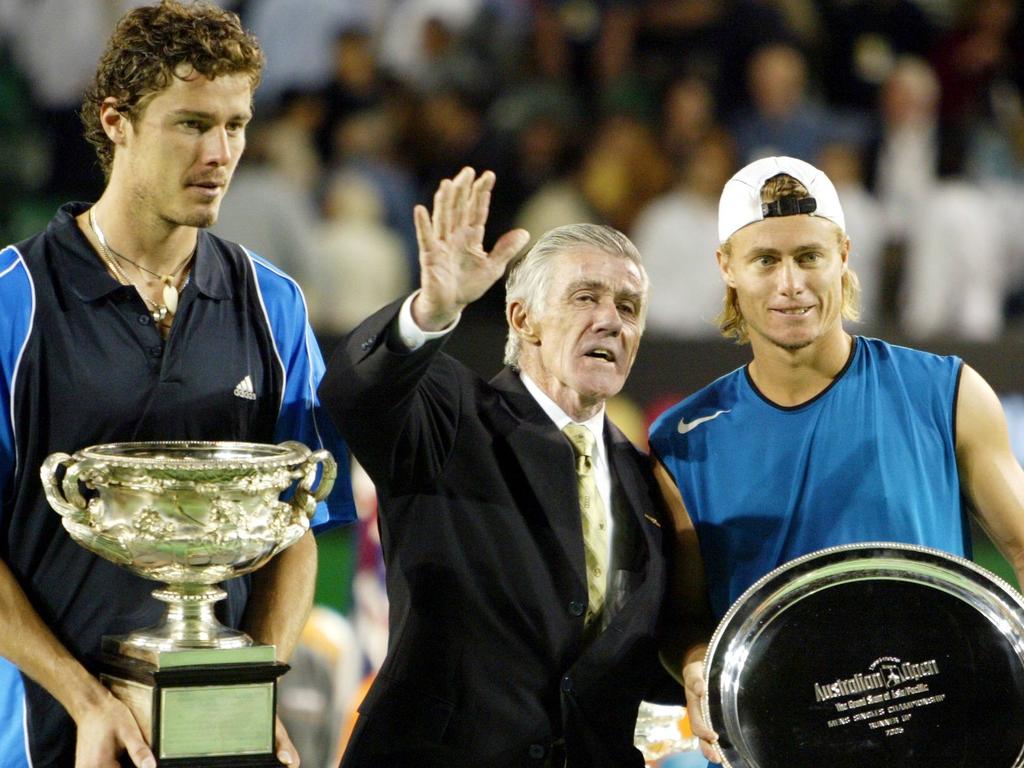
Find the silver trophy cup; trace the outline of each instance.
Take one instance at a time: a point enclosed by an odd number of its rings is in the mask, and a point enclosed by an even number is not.
[[[288,668],[276,660],[273,646],[255,645],[248,634],[222,625],[214,615],[214,604],[227,595],[216,584],[259,568],[306,533],[317,502],[329,495],[336,475],[336,462],[326,450],[312,452],[298,441],[272,445],[235,442],[120,442],[84,448],[73,455],[53,453],[40,469],[44,492],[72,538],[90,551],[141,576],[164,584],[152,594],[167,605],[157,625],[103,640],[102,679],[131,708],[161,763],[176,765],[240,765],[272,765],[276,678]],[[294,495],[285,502],[279,496],[294,485]]]

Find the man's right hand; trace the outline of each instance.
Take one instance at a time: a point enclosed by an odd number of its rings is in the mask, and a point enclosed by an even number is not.
[[[121,754],[126,753],[137,768],[155,768],[156,761],[128,707],[106,691],[75,716],[77,731],[75,768],[118,768],[120,764],[118,759]]]
[[[414,212],[421,270],[421,287],[412,305],[412,313],[417,326],[426,331],[437,331],[446,328],[468,304],[479,298],[503,275],[506,265],[529,242],[529,233],[521,229],[512,230],[499,238],[491,252],[487,253],[483,248],[484,230],[489,211],[490,196],[495,180],[494,174],[487,170],[476,179],[474,169],[466,167],[453,179],[444,179],[435,193],[432,216],[422,204],[415,207]]]
[[[683,679],[686,698],[687,714],[693,734],[699,739],[702,753],[706,759],[714,763],[722,763],[722,757],[717,747],[718,735],[704,720],[701,706],[701,702],[707,691],[704,675],[704,665],[702,661],[693,661],[683,666]]]

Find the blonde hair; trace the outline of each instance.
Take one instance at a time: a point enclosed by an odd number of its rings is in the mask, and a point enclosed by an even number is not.
[[[723,337],[734,339],[739,344],[749,343],[749,334],[746,322],[740,309],[736,289],[730,286],[726,286],[722,309],[716,320]],[[780,174],[767,180],[761,190],[761,199],[763,203],[771,203],[783,198],[801,198],[809,196],[809,192],[801,182],[786,174]],[[841,315],[845,320],[855,321],[860,319],[859,301],[860,297],[859,281],[854,271],[849,267],[842,273],[842,292]],[[732,255],[732,237],[720,246],[721,252],[729,259]],[[847,235],[837,226],[836,230],[838,243],[841,248]]]

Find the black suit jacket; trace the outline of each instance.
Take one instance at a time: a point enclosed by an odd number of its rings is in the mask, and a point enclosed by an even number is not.
[[[398,302],[376,313],[341,342],[319,391],[352,450],[376,484],[390,608],[389,650],[382,668],[360,709],[361,716],[342,762],[346,768],[373,766],[539,766],[564,751],[570,766],[643,766],[642,757],[632,744],[638,704],[654,682],[664,683],[654,638],[666,578],[662,539],[670,533],[645,457],[608,421],[606,435],[617,510],[611,581],[604,625],[597,637],[585,642],[583,616],[587,598],[583,545],[572,448],[511,370],[506,369],[488,383],[439,349],[443,342],[431,342],[416,352],[396,351]]]

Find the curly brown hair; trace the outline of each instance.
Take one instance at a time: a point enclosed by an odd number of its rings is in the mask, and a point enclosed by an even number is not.
[[[181,65],[188,65],[191,70],[211,79],[223,75],[243,74],[249,77],[254,92],[259,83],[264,63],[264,56],[257,40],[243,29],[237,15],[202,2],[186,4],[172,0],[162,0],[159,4],[133,9],[120,19],[99,62],[93,81],[85,93],[81,115],[86,138],[95,148],[105,176],[109,180],[114,151],[114,146],[100,124],[100,106],[109,97],[116,98],[118,111],[126,115],[133,124],[139,119],[151,99],[168,86]]]
[[[739,344],[749,343],[749,333],[746,322],[739,307],[738,296],[735,289],[727,285],[723,303],[723,309],[716,319],[721,333],[724,337],[733,339]],[[788,197],[804,198],[810,193],[801,182],[786,174],[780,174],[767,180],[761,190],[761,199],[764,204]],[[844,319],[855,321],[860,318],[859,302],[860,294],[859,280],[853,269],[848,267],[842,274],[842,292],[841,315]],[[730,239],[720,246],[721,252],[727,257],[731,256],[732,244]],[[840,247],[846,238],[846,234],[836,226],[838,242]]]

